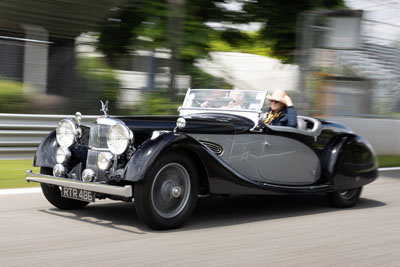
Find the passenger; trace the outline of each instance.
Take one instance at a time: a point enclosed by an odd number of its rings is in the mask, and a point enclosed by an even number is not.
[[[224,109],[244,109],[244,93],[238,90],[235,90],[231,91],[229,96],[230,98],[229,104],[220,108]]]
[[[266,112],[266,118],[264,119],[264,123],[269,125],[278,126],[284,126],[297,127],[297,115],[296,110],[293,106],[293,103],[290,97],[286,93],[285,91],[281,90],[276,90],[271,95],[267,95],[267,98],[270,102],[270,107]]]

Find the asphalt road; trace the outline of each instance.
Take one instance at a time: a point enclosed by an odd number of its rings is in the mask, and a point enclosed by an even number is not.
[[[179,230],[160,232],[151,231],[138,220],[132,203],[105,201],[99,201],[82,210],[65,212],[52,207],[40,193],[8,195],[0,195],[0,266],[216,266],[330,266],[396,267],[400,265],[400,178],[388,177],[389,173],[381,177],[375,182],[365,187],[361,200],[355,208],[347,209],[339,209],[331,208],[323,196],[280,197],[274,196],[240,196],[228,198],[221,197],[200,199],[196,210],[188,222]]]

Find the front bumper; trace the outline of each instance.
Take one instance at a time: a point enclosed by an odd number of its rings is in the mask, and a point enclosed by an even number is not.
[[[85,182],[68,179],[59,177],[55,177],[50,175],[38,174],[34,173],[30,170],[26,170],[26,181],[31,182],[29,181],[55,185],[62,186],[79,189],[105,194],[119,196],[129,198],[133,196],[132,191],[132,185],[125,185],[124,187],[120,186],[116,186],[103,184],[99,184],[90,182]]]

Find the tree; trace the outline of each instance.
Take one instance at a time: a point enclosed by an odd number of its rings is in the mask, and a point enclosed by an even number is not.
[[[297,18],[300,13],[307,10],[326,9],[332,9],[345,8],[344,1],[342,0],[282,0],[278,1],[274,0],[236,0],[243,3],[243,9],[235,18],[235,22],[240,23],[261,22],[263,26],[260,31],[259,38],[269,42],[271,46],[274,55],[279,58],[285,61],[292,61],[295,47],[296,29]]]
[[[223,9],[217,5],[225,0],[193,0],[189,1],[181,0],[130,0],[127,4],[116,9],[114,16],[109,18],[107,24],[101,30],[98,46],[99,50],[109,57],[130,54],[137,50],[154,50],[158,48],[168,48],[171,54],[170,67],[170,86],[169,95],[173,100],[176,93],[175,85],[173,83],[175,75],[179,74],[187,65],[191,65],[198,58],[206,57],[210,48],[210,37],[215,30],[204,23],[211,21],[219,21],[224,16]]]

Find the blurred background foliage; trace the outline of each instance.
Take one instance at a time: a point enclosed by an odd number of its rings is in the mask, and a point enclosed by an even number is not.
[[[125,5],[120,6],[108,23],[101,28],[97,47],[106,57],[111,64],[113,56],[129,55],[139,50],[155,50],[165,48],[170,49],[171,53],[170,76],[171,81],[178,74],[191,76],[191,88],[233,88],[221,79],[212,77],[194,66],[196,60],[208,57],[211,51],[240,52],[272,57],[288,62],[293,62],[294,56],[296,29],[296,22],[298,14],[306,10],[336,8],[345,8],[343,0],[301,0],[293,2],[289,0],[279,1],[270,0],[254,1],[236,0],[243,7],[239,10],[232,10],[223,5],[231,1],[217,0],[194,0],[190,1],[178,0],[148,0],[144,1],[130,0]],[[173,102],[177,101],[176,97],[177,92],[171,84],[169,90],[152,94],[156,98],[163,94]],[[254,32],[238,29],[237,25],[249,24],[257,21],[261,26],[259,30]],[[152,103],[145,103],[152,98],[144,97],[142,106],[154,107]],[[181,12],[173,15],[178,18],[171,21],[171,9]],[[181,30],[181,34],[171,35],[171,26],[174,32]],[[208,23],[218,23],[223,26],[213,27]],[[144,110],[139,108],[131,112],[135,113]],[[170,109],[157,109],[161,112]]]
[[[16,81],[0,76],[0,112],[9,113],[21,113],[25,108],[25,104],[27,100],[27,96],[23,92],[24,84],[20,82]]]
[[[129,0],[127,4],[118,8],[112,20],[102,27],[100,31],[100,36],[97,48],[109,57],[115,55],[125,55],[141,49],[148,50],[154,50],[157,48],[170,48],[171,44],[170,36],[170,32],[168,28],[170,14],[169,9],[178,9],[182,12],[176,15],[181,20],[177,23],[183,23],[181,39],[177,41],[181,43],[182,49],[179,50],[178,57],[186,63],[193,63],[195,59],[199,58],[206,57],[209,50],[210,36],[215,30],[206,24],[206,22],[215,21],[220,21],[224,19],[223,9],[216,4],[225,2],[222,0],[196,0],[186,1],[182,0],[178,1],[166,0]],[[173,29],[177,30],[178,25],[172,25]]]
[[[80,111],[87,114],[93,112],[93,107],[97,107],[100,108],[99,100],[109,101],[109,109],[112,114],[118,114],[118,109],[116,105],[120,86],[120,83],[116,76],[116,74],[108,65],[103,58],[95,57],[89,57],[81,56],[77,58],[77,74],[81,82],[80,85],[82,88],[80,94],[75,97],[73,101],[75,105],[80,107]],[[71,112],[75,112],[73,109]]]
[[[243,12],[238,16],[233,17],[235,22],[240,23],[260,22],[263,25],[259,33],[258,38],[259,40],[268,41],[273,56],[278,58],[285,62],[293,62],[294,58],[294,53],[296,38],[296,24],[298,16],[301,12],[308,10],[329,9],[344,9],[345,5],[343,0],[298,0],[294,1],[290,0],[282,0],[278,1],[270,0],[261,0],[257,1],[237,0],[243,3]]]
[[[146,93],[143,98],[143,101],[132,109],[129,109],[122,113],[133,115],[174,115],[178,114],[178,107],[182,104],[183,100],[183,96],[179,96],[175,101],[171,101],[167,94],[165,90],[159,89],[161,90],[155,90],[151,92]]]
[[[211,39],[210,46],[210,51],[236,52],[254,54],[262,56],[274,57],[270,41],[260,38],[261,31],[253,32],[240,32],[239,30],[231,29],[229,30],[214,32]]]
[[[80,53],[74,60],[76,83],[70,83],[77,87],[65,91],[63,95],[27,98],[32,97],[23,93],[23,84],[16,81],[0,78],[0,112],[67,113],[74,113],[77,109],[86,114],[99,114],[99,100],[109,100],[111,114],[120,114],[127,112],[131,114],[138,114],[145,111],[151,114],[163,114],[176,110],[180,97],[174,78],[183,74],[190,77],[190,87],[195,88],[232,88],[233,86],[221,78],[213,77],[194,65],[200,59],[209,59],[210,52],[218,51],[247,53],[278,58],[285,62],[293,62],[295,51],[296,22],[298,14],[306,10],[341,8],[345,8],[343,0],[280,0],[235,0],[125,0],[110,8],[110,12],[101,25],[95,25],[89,33],[97,39],[92,45],[100,56],[90,56]],[[117,104],[122,86],[114,63],[117,57],[132,57],[140,51],[156,52],[162,50],[169,54],[167,71],[163,73],[169,77],[169,83],[166,89],[155,84],[150,88],[143,88],[143,103],[128,109]],[[242,26],[258,23],[259,27],[255,31]],[[233,3],[241,8],[227,7]],[[162,108],[158,108],[155,103],[159,103]],[[171,108],[164,107],[171,104]],[[160,69],[154,71],[160,73]],[[52,105],[46,105],[53,101]]]

